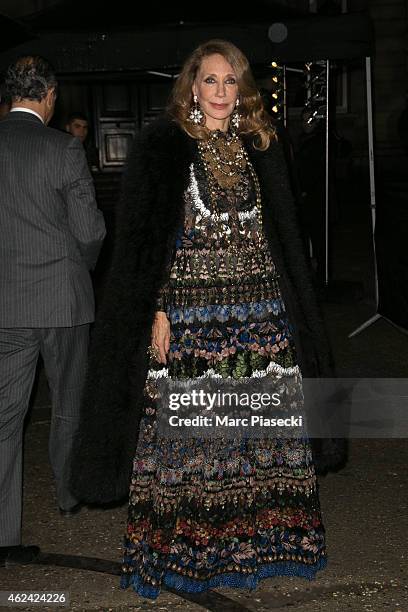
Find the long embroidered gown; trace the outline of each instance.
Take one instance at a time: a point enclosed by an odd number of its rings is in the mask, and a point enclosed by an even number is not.
[[[195,161],[191,164],[189,186],[185,194],[185,221],[175,246],[175,255],[168,280],[160,294],[158,309],[166,311],[171,324],[170,350],[166,367],[152,359],[144,392],[145,410],[141,423],[130,488],[129,510],[121,584],[123,588],[130,586],[143,597],[157,598],[162,584],[185,591],[196,592],[219,586],[255,588],[260,579],[275,575],[297,575],[311,579],[326,563],[325,537],[321,517],[315,472],[309,442],[305,439],[274,438],[233,440],[193,438],[179,442],[157,436],[155,414],[155,383],[160,375],[183,380],[215,375],[235,378],[258,376],[300,375],[292,333],[279,288],[279,275],[271,259],[261,223],[259,186],[256,175],[238,138],[214,131],[208,148],[198,144]],[[211,156],[233,146],[240,163],[236,176],[225,182],[211,163]]]

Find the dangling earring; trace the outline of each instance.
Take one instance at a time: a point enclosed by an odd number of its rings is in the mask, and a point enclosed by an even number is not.
[[[194,102],[193,106],[192,106],[188,116],[189,121],[190,121],[196,125],[202,125],[204,122],[204,114],[199,105],[197,95],[193,95],[193,102]]]
[[[241,116],[238,110],[239,104],[240,104],[239,99],[237,97],[235,105],[235,109],[231,115],[230,119],[230,123],[233,129],[237,130],[239,127]]]

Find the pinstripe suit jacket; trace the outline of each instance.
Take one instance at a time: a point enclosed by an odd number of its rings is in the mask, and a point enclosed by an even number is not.
[[[45,126],[36,116],[25,112],[16,111],[8,114],[0,123],[0,327],[69,327],[94,321],[94,296],[89,270],[95,265],[105,233],[103,215],[97,208],[93,185],[82,144],[72,136]]]

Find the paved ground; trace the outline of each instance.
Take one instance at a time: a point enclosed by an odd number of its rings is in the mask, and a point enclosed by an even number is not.
[[[349,465],[341,472],[321,479],[320,494],[327,534],[329,561],[327,569],[313,582],[295,578],[268,579],[254,592],[220,589],[194,603],[165,591],[154,604],[128,591],[120,590],[117,576],[106,573],[48,565],[0,570],[0,590],[49,591],[64,591],[70,594],[70,610],[181,610],[192,612],[201,610],[228,611],[253,610],[340,611],[348,610],[357,611],[408,610],[408,557],[406,549],[406,534],[408,530],[408,473],[406,469],[408,458],[408,446],[405,440],[357,440],[352,443]],[[92,557],[119,562],[121,555],[121,538],[126,519],[126,506],[110,510],[83,509],[82,513],[70,519],[64,519],[57,513],[51,475],[46,452],[48,428],[47,411],[39,408],[36,419],[30,423],[26,439],[24,541],[37,543],[47,553]],[[115,571],[115,564],[108,565],[107,571]],[[96,563],[85,559],[84,563],[94,567]],[[40,610],[54,609],[43,605]],[[25,606],[24,610],[39,609]]]
[[[126,506],[108,510],[86,509],[71,519],[63,519],[57,512],[51,475],[47,457],[47,439],[49,424],[49,401],[44,377],[40,376],[34,407],[26,433],[25,474],[23,537],[25,543],[37,543],[48,556],[49,564],[0,570],[0,590],[33,591],[64,591],[70,594],[70,610],[118,611],[123,610],[181,610],[187,612],[206,610],[227,612],[285,610],[308,612],[328,611],[332,612],[361,611],[374,612],[408,610],[408,554],[406,546],[408,527],[408,440],[354,440],[351,444],[348,466],[337,474],[332,474],[320,480],[320,495],[327,535],[329,565],[314,582],[291,578],[268,579],[254,592],[217,589],[202,597],[186,598],[164,591],[155,603],[142,599],[132,592],[120,590],[116,573],[121,557],[121,539],[126,520]],[[349,340],[346,335],[374,312],[369,300],[371,287],[369,237],[365,231],[366,218],[360,214],[351,230],[346,222],[339,228],[336,263],[338,278],[363,282],[360,300],[349,296],[325,304],[325,313],[337,360],[339,376],[406,377],[408,370],[408,337],[382,319],[357,337]],[[56,606],[22,607],[26,610],[53,610]],[[80,569],[77,554],[83,559]],[[361,228],[362,238],[356,239]]]

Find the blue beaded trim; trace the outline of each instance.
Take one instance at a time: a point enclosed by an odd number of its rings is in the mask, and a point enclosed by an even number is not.
[[[260,580],[274,576],[296,576],[305,578],[309,580],[315,579],[317,571],[325,568],[327,564],[327,557],[322,557],[319,561],[314,564],[310,565],[298,562],[278,562],[266,564],[259,566],[256,574],[244,575],[238,572],[234,572],[215,576],[208,580],[204,581],[198,581],[188,577],[182,576],[170,570],[166,571],[163,577],[163,585],[168,586],[176,590],[191,593],[200,593],[218,587],[255,589],[260,581]],[[160,587],[153,586],[146,584],[138,574],[122,574],[120,585],[124,590],[130,586],[141,596],[153,599],[156,599],[160,592]]]
[[[278,315],[285,311],[283,300],[279,298],[280,299],[264,300],[258,302],[218,305],[210,305],[199,307],[186,307],[188,308],[169,307],[168,314],[171,323],[174,324],[182,323],[191,324],[195,321],[204,322],[208,322],[214,319],[223,322],[233,319],[244,322],[251,316],[256,320],[262,319],[268,314]]]

